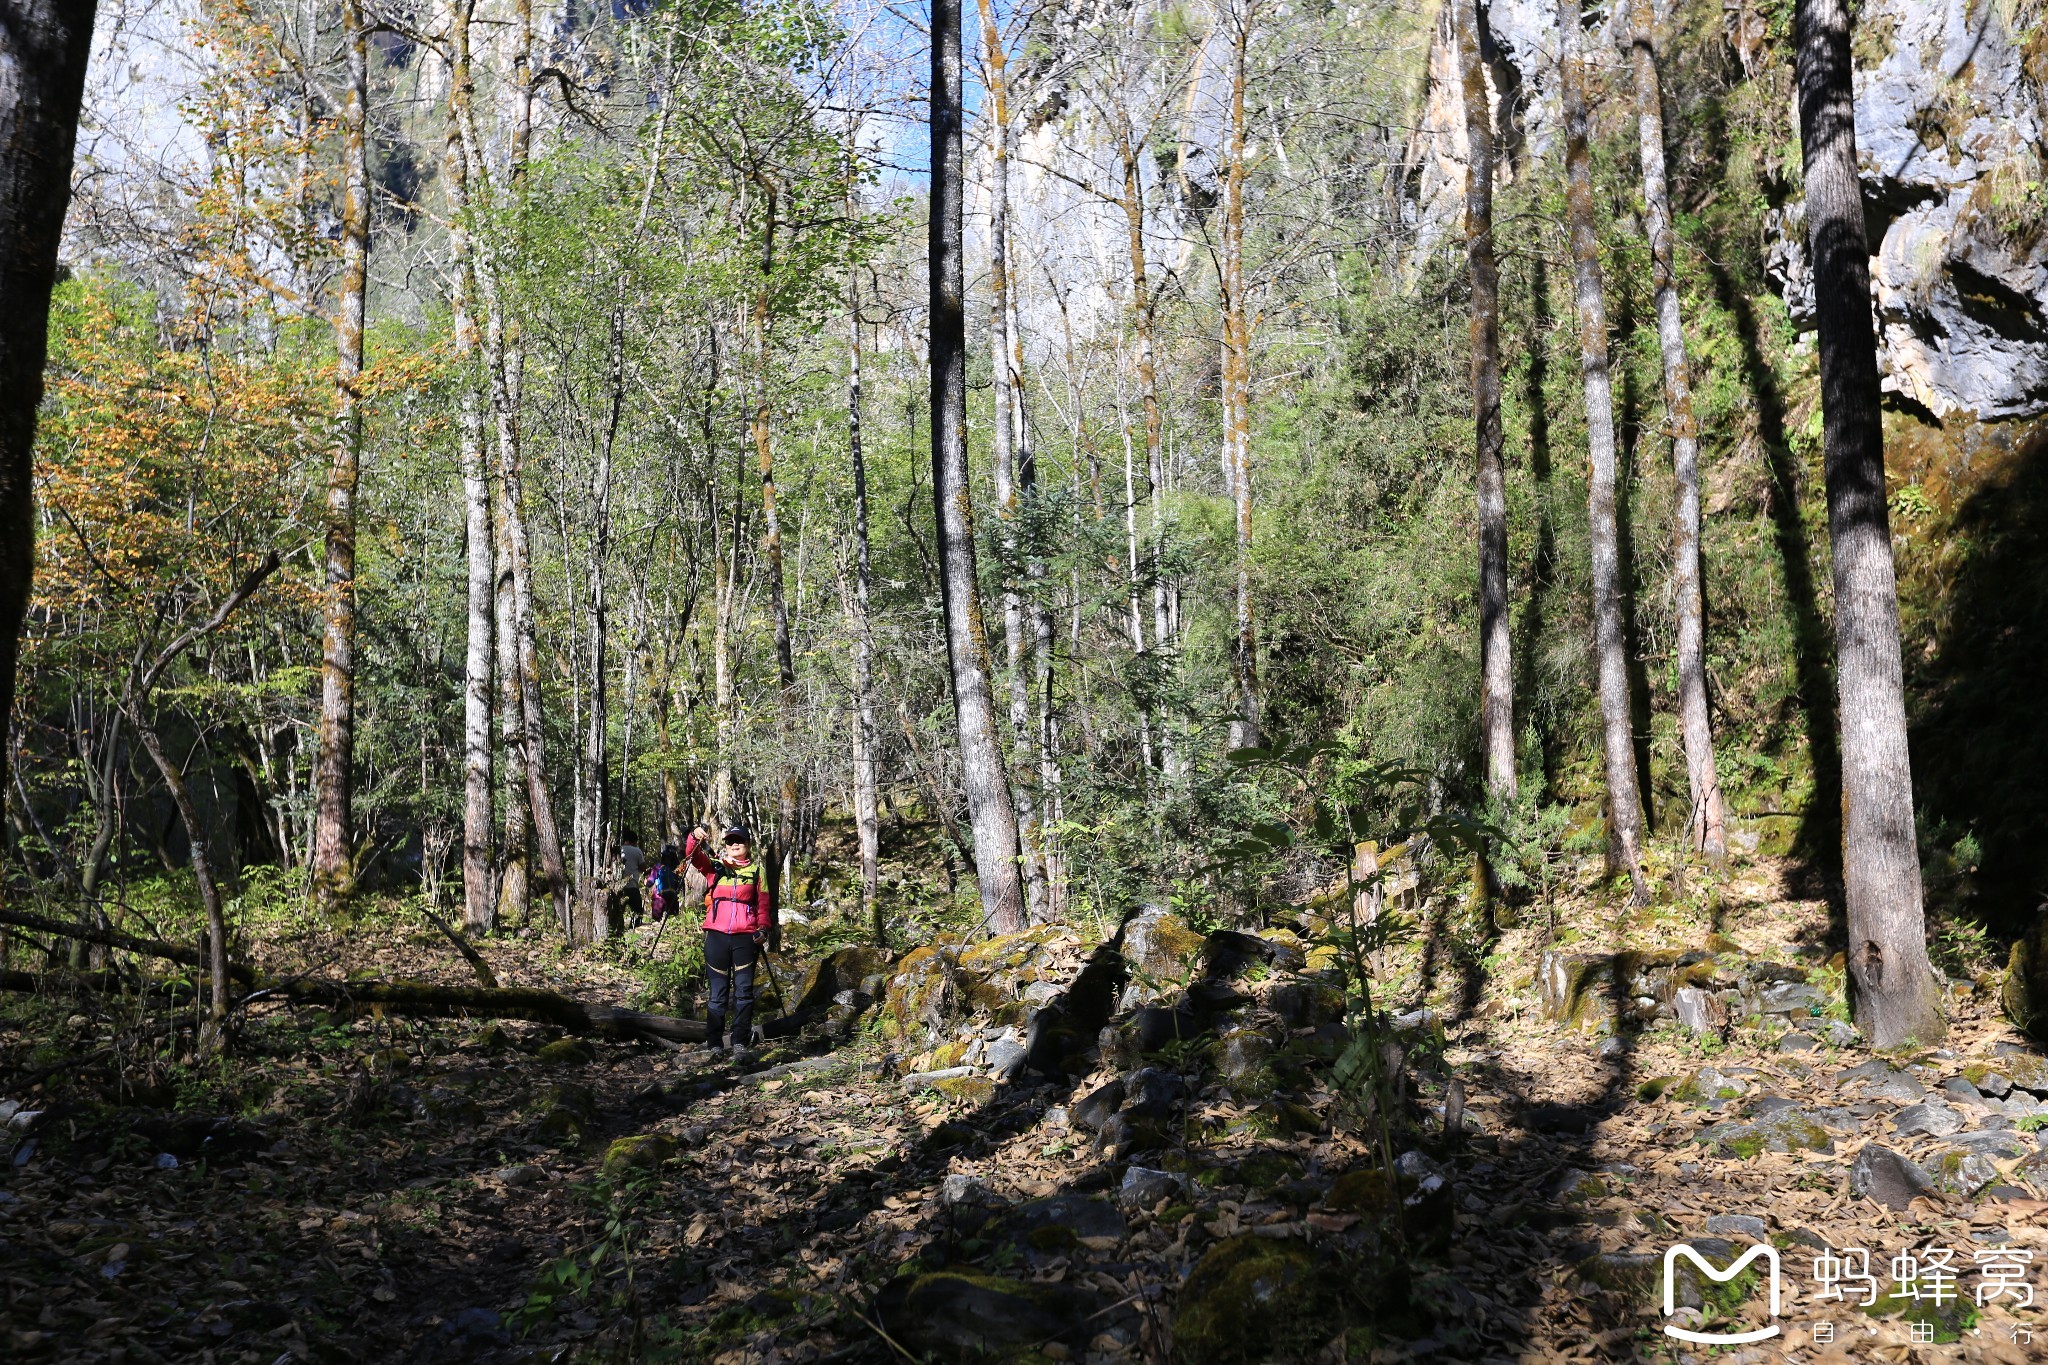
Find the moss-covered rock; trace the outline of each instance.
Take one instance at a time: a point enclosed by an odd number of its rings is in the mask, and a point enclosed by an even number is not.
[[[542,1139],[565,1145],[574,1145],[587,1140],[594,1135],[594,1122],[584,1115],[560,1106],[551,1106],[542,1113],[536,1124],[536,1131]]]
[[[2008,1018],[2019,1028],[2037,1041],[2048,1043],[2048,912],[2042,912],[2024,935],[2013,943],[2000,993],[2001,1003]]]
[[[849,992],[858,992],[871,977],[889,972],[889,958],[881,950],[865,946],[849,946],[838,950],[814,963],[806,974],[801,988],[796,994],[796,1009],[799,1013],[829,1010],[837,997]]]
[[[1017,1352],[1055,1340],[1074,1350],[1084,1346],[1098,1302],[1091,1295],[1068,1285],[1029,1283],[1003,1277],[946,1270],[898,1277],[878,1294],[876,1312],[889,1334],[913,1350],[936,1359],[954,1360],[1012,1356]]]
[[[535,1054],[536,1059],[545,1065],[558,1066],[581,1065],[593,1062],[596,1058],[595,1050],[589,1043],[579,1038],[563,1038],[544,1045]]]
[[[1702,1067],[1689,1074],[1668,1090],[1668,1096],[1673,1100],[1689,1104],[1710,1105],[1742,1098],[1747,1092],[1747,1085],[1738,1078],[1727,1075],[1714,1067]]]
[[[1656,1293],[1661,1292],[1662,1256],[1656,1253],[1602,1253],[1589,1257],[1578,1265],[1577,1272],[1581,1279],[1601,1289],[1622,1295],[1633,1302],[1652,1303]]]
[[[1327,982],[1308,977],[1283,977],[1276,978],[1265,985],[1262,996],[1265,1007],[1291,1028],[1315,1027],[1342,1020],[1344,1012],[1344,998],[1341,990]]]
[[[1728,1121],[1712,1125],[1695,1136],[1694,1141],[1719,1156],[1745,1160],[1753,1159],[1765,1152],[1781,1154],[1805,1150],[1825,1153],[1834,1151],[1832,1137],[1808,1116],[1797,1109],[1783,1109],[1760,1117],[1752,1122]]]
[[[1266,1191],[1273,1190],[1302,1177],[1304,1168],[1300,1159],[1285,1151],[1256,1151],[1236,1162],[1231,1174],[1235,1182],[1253,1190]]]
[[[1237,1094],[1251,1096],[1268,1094],[1274,1087],[1275,1077],[1272,1061],[1276,1049],[1272,1041],[1254,1027],[1236,1026],[1227,1030],[1209,1048],[1209,1059],[1213,1067]]]
[[[630,1171],[657,1169],[677,1153],[676,1142],[666,1134],[656,1132],[620,1138],[611,1143],[603,1159],[602,1168],[605,1174],[615,1177]]]
[[[1269,1100],[1259,1106],[1258,1113],[1270,1117],[1273,1133],[1282,1136],[1307,1136],[1321,1133],[1325,1126],[1323,1118],[1304,1104],[1288,1100]]]
[[[1552,1198],[1560,1204],[1581,1204],[1605,1197],[1610,1192],[1606,1183],[1598,1174],[1576,1170],[1569,1170],[1556,1180],[1552,1190]]]
[[[465,1046],[481,1050],[495,1052],[507,1050],[513,1046],[513,1040],[499,1024],[492,1023],[473,1033],[465,1042]]]
[[[427,1115],[438,1123],[451,1128],[467,1128],[482,1123],[485,1117],[482,1107],[471,1097],[446,1087],[436,1087],[429,1090],[422,1099],[421,1106]]]
[[[1396,1186],[1397,1178],[1390,1180],[1386,1173],[1376,1168],[1354,1170],[1339,1178],[1323,1199],[1324,1206],[1334,1212],[1355,1214],[1368,1217],[1389,1215],[1399,1207],[1401,1196]]]
[[[1034,970],[1050,962],[1053,946],[1072,937],[1071,931],[1059,925],[1047,925],[1029,930],[993,937],[966,949],[960,955],[961,966],[981,975],[1013,973],[1025,980],[1037,979]]]
[[[1129,967],[1129,979],[1119,1003],[1125,1010],[1167,999],[1192,976],[1208,940],[1174,914],[1153,911],[1135,918],[1125,927],[1121,952]]]
[[[1968,1199],[1985,1187],[1998,1181],[2001,1175],[1999,1168],[1985,1156],[1968,1150],[1956,1149],[1943,1153],[1930,1170],[1938,1190]]]
[[[580,1143],[596,1135],[599,1128],[599,1117],[594,1094],[588,1086],[564,1082],[550,1086],[536,1125],[538,1134],[544,1139],[565,1145]]]
[[[1330,1276],[1303,1243],[1245,1235],[1220,1242],[1197,1263],[1180,1293],[1175,1336],[1183,1358],[1193,1365],[1224,1365],[1286,1357],[1290,1347],[1297,1356],[1329,1339],[1339,1300]],[[1304,1332],[1309,1326],[1322,1339],[1312,1343]]]
[[[931,1087],[946,1098],[954,1102],[976,1106],[984,1105],[992,1099],[995,1091],[995,1083],[991,1078],[981,1075],[965,1075],[944,1077],[934,1081]]]
[[[958,951],[954,945],[941,941],[915,948],[900,961],[886,988],[881,1024],[883,1036],[892,1039],[924,1037],[939,1033],[957,1009]]]
[[[1668,1008],[1682,954],[1673,951],[1581,954],[1552,949],[1544,954],[1539,963],[1538,982],[1542,1018],[1567,1027],[1591,1031],[1608,1031],[1622,1021],[1647,1019]]]
[[[1639,1102],[1649,1103],[1658,1099],[1678,1083],[1679,1078],[1671,1076],[1662,1076],[1647,1079],[1637,1087],[1636,1095]]]

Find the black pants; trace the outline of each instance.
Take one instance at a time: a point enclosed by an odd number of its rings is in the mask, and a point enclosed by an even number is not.
[[[734,935],[712,930],[705,930],[705,956],[709,987],[707,1043],[718,1046],[725,1037],[729,1006],[732,1042],[743,1045],[751,1044],[755,970],[759,956],[759,946],[753,935]]]

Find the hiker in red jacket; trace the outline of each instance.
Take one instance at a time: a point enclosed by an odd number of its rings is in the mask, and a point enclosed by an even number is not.
[[[686,840],[685,857],[707,880],[704,951],[709,983],[707,1042],[714,1049],[724,1045],[730,1005],[730,1048],[737,1054],[751,1043],[754,979],[762,939],[772,923],[772,906],[762,864],[751,858],[751,834],[742,826],[724,830],[722,856],[714,858],[704,851],[710,840],[709,830],[700,825]]]

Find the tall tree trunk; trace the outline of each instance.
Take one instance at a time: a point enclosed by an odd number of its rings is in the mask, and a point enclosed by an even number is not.
[[[1145,503],[1150,526],[1144,575],[1150,579],[1153,616],[1150,651],[1161,656],[1175,637],[1167,616],[1167,584],[1160,565],[1166,541],[1158,489],[1165,483],[1165,418],[1159,406],[1159,374],[1153,341],[1154,318],[1150,263],[1145,254],[1145,179],[1127,122],[1116,129],[1116,155],[1122,167],[1122,207],[1130,277],[1130,325],[1139,350],[1139,405],[1145,412]],[[1159,719],[1159,765],[1169,772],[1179,772],[1180,759],[1162,715]],[[1147,718],[1158,713],[1154,698],[1147,698]],[[1165,668],[1165,659],[1155,659],[1155,670]]]
[[[1475,0],[1456,0],[1456,34],[1467,137],[1466,226],[1468,266],[1472,287],[1471,382],[1476,430],[1479,576],[1481,615],[1481,733],[1487,788],[1497,799],[1512,800],[1517,789],[1507,558],[1507,521],[1501,405],[1498,272],[1493,237],[1494,152],[1490,101],[1483,70]]]
[[[771,294],[776,270],[775,246],[780,198],[776,183],[764,176],[755,179],[765,198],[760,283],[753,309],[756,396],[750,420],[761,481],[764,550],[767,562],[778,682],[778,718],[785,740],[793,740],[800,701],[794,664],[790,616],[785,588],[784,555],[776,487],[772,418]],[[759,852],[776,889],[787,875],[795,841],[801,790],[798,769],[787,754],[778,793],[776,828]],[[779,948],[779,926],[770,923],[770,948]]]
[[[856,719],[853,770],[853,802],[860,861],[862,908],[876,946],[887,947],[887,931],[879,898],[879,741],[874,702],[873,657],[874,649],[870,614],[872,574],[869,510],[862,416],[862,366],[863,336],[858,274],[850,269],[847,282],[849,310],[848,433],[854,497],[855,576],[854,580],[855,632],[854,678]],[[853,176],[848,175],[848,219],[854,219]],[[849,128],[849,162],[854,132]]]
[[[347,87],[342,116],[342,267],[337,323],[336,424],[326,500],[326,549],[321,712],[316,771],[313,883],[317,904],[327,915],[337,913],[353,887],[352,810],[356,589],[356,498],[363,428],[358,388],[363,359],[370,216],[367,143],[368,35],[360,0],[343,0],[342,21]]]
[[[590,494],[593,522],[585,589],[588,618],[588,683],[573,824],[576,881],[574,922],[577,935],[597,942],[609,937],[609,925],[605,910],[609,895],[603,883],[608,860],[606,844],[607,800],[610,793],[607,677],[609,623],[608,574],[611,549],[611,495],[613,451],[623,409],[624,365],[624,282],[622,274],[609,316],[608,373],[612,397],[591,478]]]
[[[1235,545],[1235,599],[1232,659],[1236,714],[1231,723],[1229,741],[1232,749],[1258,745],[1262,732],[1256,670],[1256,638],[1252,594],[1251,556],[1253,503],[1250,476],[1250,322],[1243,275],[1243,252],[1247,61],[1254,11],[1253,0],[1233,0],[1230,66],[1230,97],[1221,228],[1223,456],[1234,501]]]
[[[1704,623],[1697,429],[1690,390],[1690,370],[1676,279],[1673,222],[1666,178],[1661,86],[1654,42],[1652,0],[1633,0],[1632,46],[1648,241],[1652,252],[1653,282],[1676,490],[1673,585],[1677,609],[1676,644],[1681,732],[1687,764],[1693,845],[1715,864],[1725,860],[1725,817],[1714,757],[1704,657]]]
[[[1796,13],[1796,62],[1810,257],[1814,264],[1838,668],[1844,828],[1843,859],[1849,943],[1847,956],[1858,1026],[1877,1049],[1937,1043],[1947,1031],[1926,947],[1904,704],[1895,576],[1887,511],[1878,373],[1875,361],[1863,204],[1857,170],[1853,108],[1850,15],[1846,0],[1800,0]]]
[[[1572,251],[1590,465],[1589,518],[1596,662],[1608,798],[1610,867],[1618,863],[1630,876],[1633,902],[1646,905],[1650,888],[1643,868],[1644,822],[1635,759],[1627,675],[1623,593],[1616,505],[1617,458],[1606,320],[1590,165],[1579,0],[1562,0],[1560,7],[1560,67],[1566,137],[1567,207]]]
[[[736,815],[732,757],[736,741],[735,688],[733,642],[739,599],[739,552],[744,532],[744,470],[735,470],[730,528],[714,559],[713,693],[716,731],[716,760],[709,798],[713,816],[727,822]]]
[[[0,30],[0,740],[4,741],[14,699],[20,632],[32,591],[35,531],[33,461],[37,415],[43,391],[49,308],[63,223],[69,202],[74,145],[95,13],[93,0],[12,0]],[[9,746],[0,742],[0,779],[4,779]]]
[[[1163,655],[1171,638],[1166,609],[1166,586],[1160,563],[1162,526],[1160,488],[1163,478],[1163,413],[1158,390],[1155,339],[1155,305],[1149,279],[1149,263],[1144,237],[1145,199],[1139,149],[1135,144],[1128,121],[1117,127],[1116,142],[1122,177],[1119,201],[1125,220],[1137,373],[1144,426],[1144,500],[1148,507],[1150,537],[1144,574],[1151,579],[1153,621],[1150,649]],[[1160,766],[1170,770],[1178,769],[1178,756],[1160,719]],[[1149,735],[1156,708],[1148,695],[1140,725],[1147,732],[1146,755],[1148,764],[1152,761]],[[1141,656],[1147,652],[1141,631],[1133,630]],[[1127,519],[1135,527],[1136,509],[1134,504]],[[1139,576],[1133,549],[1134,581]],[[1157,668],[1164,668],[1164,658],[1156,660]]]
[[[496,560],[490,485],[475,367],[480,347],[474,309],[474,249],[470,222],[469,159],[464,131],[474,95],[470,21],[473,0],[457,0],[450,6],[448,119],[443,165],[450,201],[449,240],[454,349],[459,373],[456,428],[464,494],[467,603],[464,704],[464,832],[463,837],[464,929],[472,935],[490,932],[496,925],[496,890],[492,873],[492,702]]]
[[[1138,521],[1139,498],[1131,429],[1125,408],[1123,375],[1117,374],[1118,416],[1123,448],[1123,496],[1127,606],[1130,637],[1139,675],[1134,691],[1138,692],[1136,707],[1141,760],[1147,774],[1157,766],[1149,683],[1145,663],[1148,655],[1144,614],[1141,603],[1141,554]]]
[[[514,554],[506,533],[509,516],[501,459],[495,516],[497,577],[494,592],[494,619],[499,740],[502,753],[502,842],[497,915],[516,918],[524,926],[531,912],[532,855],[529,766],[519,655],[517,594],[512,566]]]
[[[1054,627],[1047,593],[1048,565],[1035,543],[1024,556],[1024,572],[1031,589],[1025,596],[1025,608],[1033,632],[1029,651],[1032,675],[1027,688],[1025,723],[1030,727],[1031,742],[1019,756],[1035,754],[1039,768],[1034,831],[1030,839],[1042,864],[1045,893],[1044,918],[1057,921],[1063,909],[1063,876],[1054,831],[1057,818],[1058,775],[1053,753],[1052,683]],[[1038,468],[1025,399],[1023,334],[1018,299],[1022,271],[1008,268],[1009,291],[1010,378],[1017,486],[1027,504],[1037,497]],[[1034,722],[1030,705],[1038,707]]]
[[[544,762],[544,731],[530,551],[524,511],[520,408],[523,379],[523,346],[506,295],[523,199],[531,129],[533,28],[530,0],[515,4],[512,63],[513,123],[508,140],[508,192],[500,205],[512,217],[512,233],[505,235],[497,225],[475,237],[478,295],[484,311],[484,350],[498,450],[499,494],[500,596],[510,593],[509,614],[500,606],[500,627],[511,632],[509,688],[516,689],[519,705],[506,719],[518,725],[520,753],[508,755],[506,781],[524,783],[523,795],[507,792],[508,830],[514,811],[523,811],[522,828],[529,821],[543,889],[550,895],[557,921],[567,928],[569,885]],[[488,181],[473,99],[465,101],[462,133],[470,170],[479,185]],[[515,873],[508,855],[507,882],[520,878],[510,889],[512,902],[524,906],[529,865]],[[505,645],[500,643],[501,690],[505,688]]]
[[[977,879],[986,925],[998,934],[1019,931],[1025,922],[1017,824],[996,729],[985,628],[979,598],[965,425],[965,344],[960,0],[934,0],[932,14],[931,138],[932,179],[928,255],[930,314],[931,411],[937,546],[953,696],[961,750],[962,780],[973,830]]]
[[[609,892],[602,882],[608,865],[608,827],[611,822],[607,677],[609,628],[607,586],[612,531],[612,467],[614,450],[624,411],[626,318],[629,262],[620,260],[608,322],[607,351],[608,406],[591,481],[590,500],[594,518],[586,593],[589,618],[589,705],[582,738],[581,771],[573,820],[576,855],[576,930],[591,939],[600,941],[609,935]],[[643,238],[659,178],[673,100],[663,97],[630,244]],[[628,743],[630,747],[631,667],[633,654],[628,653]]]
[[[1008,103],[1007,58],[992,1],[979,0],[990,99],[991,197],[989,326],[994,407],[992,434],[995,490],[1001,535],[1004,639],[1007,658],[1008,710],[1014,758],[1013,793],[1019,832],[1026,911],[1033,922],[1043,922],[1048,916],[1048,892],[1039,823],[1031,786],[1036,774],[1030,706],[1030,644],[1025,633],[1025,606],[1016,582],[1022,569],[1016,528],[1020,507],[1017,471],[1018,417],[1010,341],[1011,281],[1009,266],[1009,166],[1012,136]]]

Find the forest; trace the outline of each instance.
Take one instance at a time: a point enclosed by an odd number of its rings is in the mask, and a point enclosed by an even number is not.
[[[22,1361],[1410,1361],[2035,1360],[2048,1204],[2048,674],[2048,9],[2038,0],[1372,0],[611,0],[0,0],[0,1319]]]

